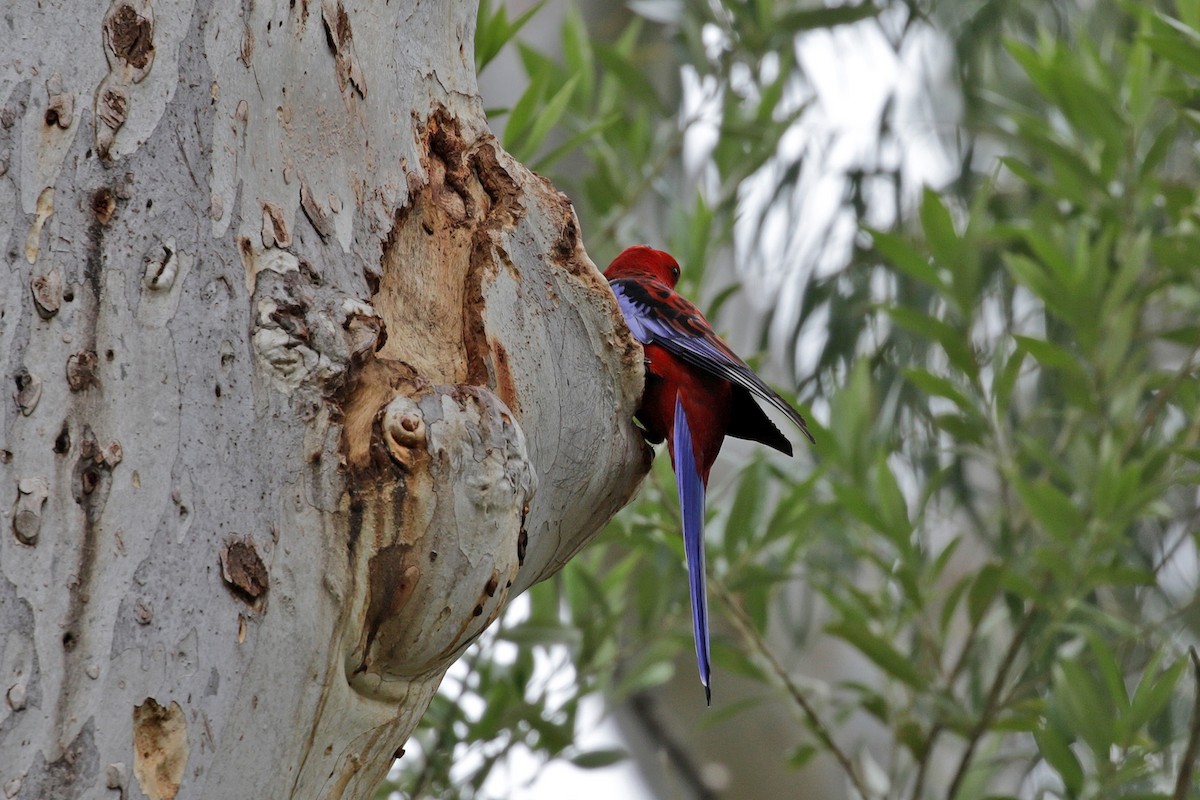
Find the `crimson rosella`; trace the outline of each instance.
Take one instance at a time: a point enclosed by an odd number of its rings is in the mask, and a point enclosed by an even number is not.
[[[726,436],[754,440],[792,456],[791,444],[750,396],[755,394],[784,413],[813,442],[804,418],[754,373],[715,332],[698,309],[674,290],[679,274],[679,264],[669,254],[642,245],[626,248],[604,272],[631,332],[644,347],[646,382],[638,417],[650,442],[666,441],[676,475],[691,596],[694,634],[699,670],[707,701],[711,701],[710,677],[711,673],[703,533],[705,492],[711,468]]]

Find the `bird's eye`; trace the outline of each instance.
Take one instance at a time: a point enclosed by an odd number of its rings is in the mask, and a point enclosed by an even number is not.
[[[673,279],[678,280],[680,273],[680,269],[678,265],[673,265],[671,268],[671,272]]]

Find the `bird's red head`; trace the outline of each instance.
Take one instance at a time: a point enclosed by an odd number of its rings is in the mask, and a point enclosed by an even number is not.
[[[637,245],[626,248],[615,258],[604,273],[605,277],[609,280],[649,275],[674,288],[679,277],[680,269],[678,262],[668,253],[642,245]]]

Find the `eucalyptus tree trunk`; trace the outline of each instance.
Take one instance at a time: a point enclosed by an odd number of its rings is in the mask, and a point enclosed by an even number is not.
[[[641,387],[640,350],[630,341],[604,281],[585,254],[568,200],[504,153],[486,129],[473,68],[474,0],[420,2],[117,0],[112,3],[18,0],[8,5],[0,79],[0,353],[7,384],[0,420],[0,783],[4,798],[367,798],[429,703],[445,670],[518,593],[561,567],[630,496],[646,467],[646,451],[630,420]]]

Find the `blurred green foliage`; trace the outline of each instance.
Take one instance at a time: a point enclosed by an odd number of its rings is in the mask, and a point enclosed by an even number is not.
[[[574,8],[564,18],[561,58],[513,38],[536,8],[511,21],[503,5],[484,0],[475,45],[480,69],[505,47],[515,47],[530,84],[514,107],[490,112],[505,125],[504,145],[573,197],[598,264],[634,240],[659,243],[685,264],[683,292],[708,299],[712,319],[737,286],[710,286],[703,266],[730,253],[735,219],[748,213],[739,190],[777,155],[781,138],[810,110],[794,42],[805,31],[841,24],[881,24],[897,46],[918,25],[938,30],[953,50],[964,116],[956,137],[960,174],[945,189],[929,189],[886,230],[869,227],[855,175],[843,203],[863,232],[841,268],[804,284],[803,318],[829,314],[814,373],[796,377],[795,396],[818,436],[803,465],[758,457],[714,487],[708,533],[717,672],[746,675],[763,686],[760,695],[725,712],[752,713],[755,703],[790,703],[813,738],[780,758],[780,769],[797,769],[818,752],[834,751],[852,784],[870,797],[1197,798],[1200,782],[1187,779],[1200,739],[1189,647],[1197,638],[1196,568],[1200,439],[1200,204],[1196,155],[1200,113],[1200,2],[893,2],[826,8],[769,0],[645,0],[631,3],[611,37],[590,33]],[[673,477],[664,457],[632,505],[557,577],[530,590],[526,616],[509,615],[432,706],[396,776],[379,794],[475,798],[494,767],[514,748],[597,768],[622,754],[576,748],[579,699],[595,691],[618,703],[670,680],[692,649]],[[816,698],[797,687],[780,657],[815,636],[836,636],[875,668],[877,680],[833,682]],[[853,711],[871,715],[896,743],[883,783],[860,774],[859,744],[839,732]],[[715,142],[699,175],[682,162],[687,137],[698,125],[711,127]],[[684,106],[681,73],[712,101],[701,113]],[[797,594],[821,605],[818,628],[794,619]],[[796,168],[773,171],[779,204],[798,186]],[[507,642],[513,657],[490,658]]]

